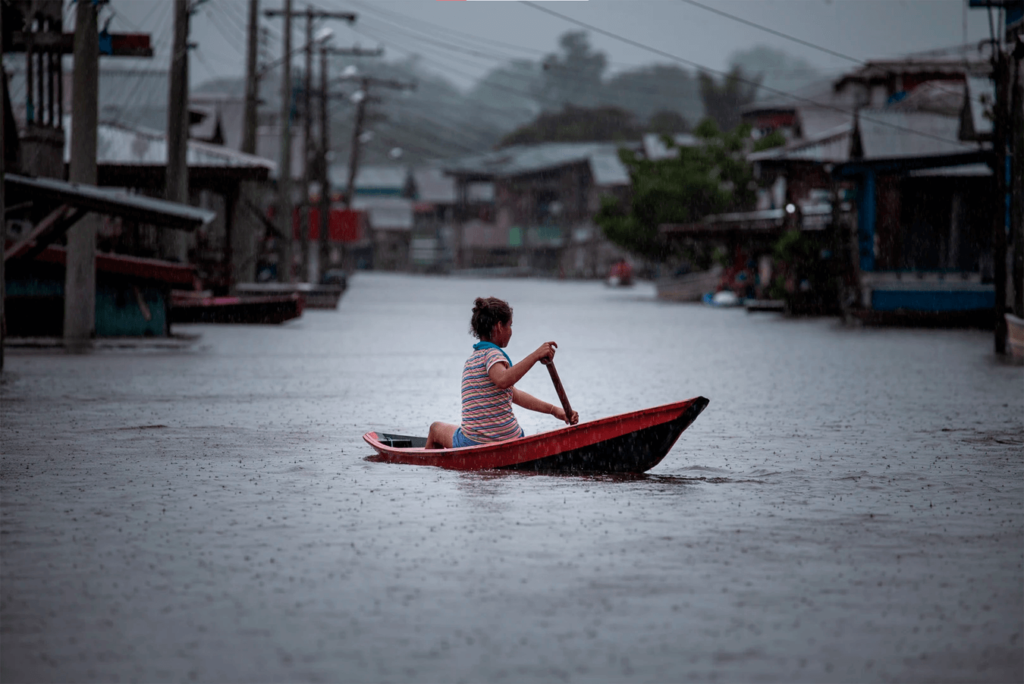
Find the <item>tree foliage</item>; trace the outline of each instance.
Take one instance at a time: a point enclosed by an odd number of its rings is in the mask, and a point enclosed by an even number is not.
[[[617,106],[634,112],[640,120],[648,120],[657,113],[669,111],[679,114],[692,124],[703,118],[704,112],[697,79],[686,69],[672,64],[655,64],[616,73],[604,83],[603,103]]]
[[[701,143],[693,147],[677,147],[670,137],[665,136],[665,144],[677,150],[677,157],[658,160],[647,160],[627,150],[621,150],[619,155],[631,174],[632,195],[627,207],[611,198],[604,198],[596,220],[608,239],[636,255],[659,262],[664,261],[669,255],[665,242],[658,236],[659,225],[694,222],[709,214],[745,208],[753,201],[753,179],[751,166],[745,161],[744,153],[750,130],[744,124],[727,133],[721,132],[713,121],[705,120],[693,131]]]
[[[690,126],[686,119],[676,111],[670,110],[661,110],[652,115],[648,120],[646,127],[646,132],[670,136],[679,133],[684,133],[690,130]]]
[[[702,71],[699,75],[701,97],[704,104],[706,116],[714,120],[721,130],[730,131],[741,123],[741,108],[755,100],[762,76],[748,76],[740,66],[735,66],[718,82],[709,74]]]
[[[747,74],[758,74],[761,87],[756,95],[758,99],[774,97],[773,91],[792,93],[797,92],[813,83],[820,81],[822,74],[808,61],[780,50],[762,45],[756,45],[747,49],[734,52],[730,56],[728,64],[731,68],[737,67]]]
[[[639,139],[641,132],[632,113],[613,107],[583,108],[572,106],[567,106],[559,112],[546,112],[541,114],[532,122],[515,130],[501,140],[499,147],[521,144],[549,142],[625,141]]]
[[[536,93],[537,98],[545,109],[559,109],[568,105],[587,107],[600,103],[603,84],[603,77],[607,64],[606,55],[591,49],[587,32],[582,31],[563,33],[559,40],[560,50],[545,57],[541,64],[543,75],[539,88]]]

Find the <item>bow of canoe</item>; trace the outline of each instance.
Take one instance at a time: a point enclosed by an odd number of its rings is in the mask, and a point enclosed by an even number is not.
[[[682,433],[708,405],[709,399],[697,397],[689,400],[605,418],[511,440],[470,447],[426,450],[426,438],[370,432],[362,437],[379,455],[379,459],[388,462],[419,465],[428,465],[457,470],[474,470],[498,468],[545,472],[572,472],[639,473],[651,469],[663,459]]]

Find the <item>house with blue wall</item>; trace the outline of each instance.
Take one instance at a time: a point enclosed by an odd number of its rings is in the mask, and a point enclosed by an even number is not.
[[[849,315],[871,322],[991,324],[995,298],[992,238],[996,204],[991,145],[992,124],[989,111],[993,95],[990,64],[976,55],[949,53],[869,62],[833,81],[830,92],[823,90],[812,100],[749,106],[744,118],[763,134],[785,119],[788,142],[784,146],[750,155],[764,181],[780,184],[789,200],[797,202],[819,187],[852,200],[855,217],[849,230],[849,272],[844,307]],[[805,125],[826,118],[831,128],[818,130]]]

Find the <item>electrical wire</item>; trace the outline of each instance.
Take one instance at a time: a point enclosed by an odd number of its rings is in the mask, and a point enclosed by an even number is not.
[[[784,33],[728,13],[693,0],[679,0],[679,2],[690,5],[771,34],[810,48],[862,65],[867,64],[864,61],[836,51]]]
[[[731,77],[727,73],[640,42],[573,18],[537,4],[529,0],[523,0],[520,4],[613,39],[682,64],[724,77]],[[774,94],[814,105],[819,108],[832,110],[845,114],[852,113],[847,110],[837,106],[817,101],[756,83],[741,77],[734,77],[736,81],[762,88]],[[950,144],[956,144],[961,142],[885,121],[874,119],[861,115],[860,119],[893,129]]]

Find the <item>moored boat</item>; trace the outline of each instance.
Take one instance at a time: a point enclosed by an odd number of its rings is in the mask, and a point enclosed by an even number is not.
[[[689,400],[605,418],[511,440],[470,447],[425,450],[426,438],[373,432],[364,433],[363,438],[379,455],[379,460],[395,463],[432,466],[458,470],[509,469],[540,472],[598,473],[641,473],[651,469],[664,458],[683,432],[700,414],[709,403],[705,397],[696,397]]]
[[[238,284],[235,289],[240,296],[276,296],[297,294],[303,298],[305,303],[305,308],[314,309],[326,309],[333,310],[337,308],[340,299],[346,288],[346,283],[319,284],[301,283],[284,283],[273,282],[269,283],[254,283]]]
[[[680,276],[666,277],[659,279],[656,283],[658,299],[669,301],[688,302],[700,302],[704,294],[708,292],[713,292],[720,282],[723,269],[719,265],[707,271],[695,272]]]
[[[279,324],[298,317],[302,314],[304,302],[301,296],[295,293],[275,296],[249,297],[212,297],[205,293],[193,293],[186,291],[172,291],[170,314],[172,323],[266,324]]]

